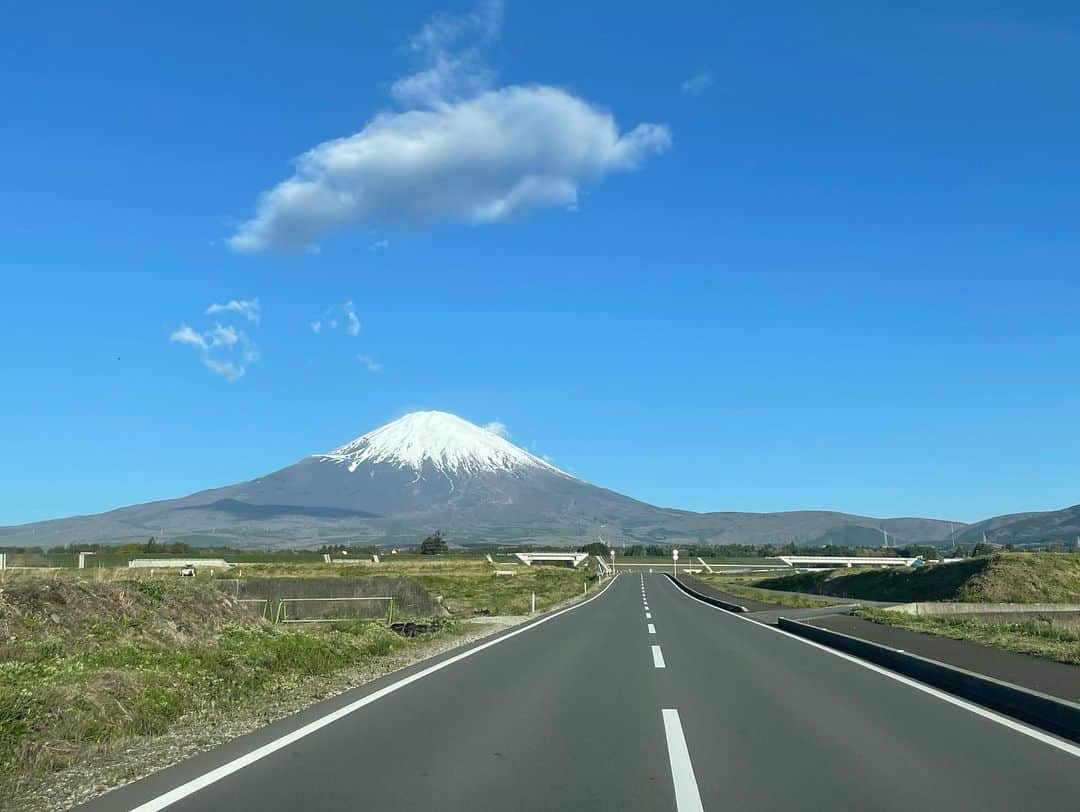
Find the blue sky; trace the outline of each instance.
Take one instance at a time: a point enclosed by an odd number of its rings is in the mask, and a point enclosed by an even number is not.
[[[107,15],[82,4],[15,4],[0,35],[4,99],[1,273],[5,282],[0,361],[0,525],[96,511],[247,479],[340,444],[413,408],[444,408],[476,422],[504,422],[514,440],[588,480],[654,503],[703,510],[839,509],[873,515],[924,515],[963,520],[1080,502],[1079,233],[1080,20],[1072,4],[844,4],[671,3],[662,8],[619,4],[307,4],[116,4]],[[209,306],[258,300],[258,321],[250,308],[207,314]],[[348,330],[348,302],[361,328]]]

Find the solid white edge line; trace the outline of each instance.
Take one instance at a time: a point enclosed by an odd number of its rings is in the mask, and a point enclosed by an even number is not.
[[[1080,748],[1070,742],[989,709],[854,656],[773,626],[764,624],[706,603],[671,584],[680,595],[729,616],[821,650],[959,707],[1076,757],[1080,758]]]
[[[651,648],[653,659],[654,667],[659,669],[666,668],[666,665],[662,653],[660,645],[652,645]]]
[[[704,812],[688,749],[677,709],[661,709],[672,777],[674,787],[677,812]]]
[[[582,607],[603,595],[617,579],[617,575],[599,592],[585,600],[516,629],[494,640],[488,641],[430,666],[397,681],[228,762],[132,809],[132,812],[155,812],[171,805],[271,754],[410,684],[451,665],[563,615]]]
[[[648,633],[651,634],[656,634],[656,632],[654,624],[650,623],[648,624],[647,625]]]

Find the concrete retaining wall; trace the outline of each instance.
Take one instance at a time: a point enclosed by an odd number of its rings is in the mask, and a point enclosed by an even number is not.
[[[781,629],[864,659],[966,699],[1039,727],[1080,744],[1080,704],[1069,702],[978,674],[837,632],[781,617],[777,623]]]
[[[428,617],[448,614],[415,579],[399,577],[341,578],[267,577],[229,580],[214,580],[215,587],[241,600],[250,600],[255,611],[261,611],[264,605],[257,600],[269,601],[272,607],[285,600],[288,619],[326,619],[342,617],[375,618],[387,616],[388,601],[376,600],[317,600],[329,598],[394,597],[394,616]],[[306,600],[290,601],[297,598]]]

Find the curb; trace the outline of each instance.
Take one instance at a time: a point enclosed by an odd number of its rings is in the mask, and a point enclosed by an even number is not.
[[[856,656],[1053,733],[1080,744],[1080,704],[1061,699],[933,660],[841,633],[786,618],[780,617],[777,622],[780,629]]]
[[[750,610],[745,606],[728,602],[699,592],[682,583],[670,574],[665,573],[665,577],[672,581],[676,586],[685,592],[701,601],[725,610],[738,613],[746,613]]]

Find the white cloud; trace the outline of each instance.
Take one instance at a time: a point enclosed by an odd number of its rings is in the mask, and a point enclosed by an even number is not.
[[[499,421],[493,421],[483,426],[484,430],[494,434],[505,439],[509,439],[511,434],[507,426],[503,423]]]
[[[220,362],[209,358],[205,358],[204,363],[208,368],[226,378],[229,382],[233,382],[245,374],[246,370],[243,366],[235,364],[230,361]]]
[[[684,94],[695,95],[699,95],[712,85],[713,79],[712,74],[706,71],[697,74],[682,82],[681,89]]]
[[[356,357],[366,369],[368,372],[377,373],[381,372],[383,368],[381,364],[370,356],[362,354],[358,354]]]
[[[304,250],[328,232],[352,226],[416,227],[439,221],[492,223],[545,206],[576,206],[580,187],[615,171],[629,171],[670,146],[671,134],[667,126],[645,123],[621,132],[611,114],[563,89],[539,84],[493,87],[493,75],[483,67],[476,47],[461,47],[461,39],[472,38],[481,44],[498,36],[502,6],[489,2],[467,18],[435,17],[411,41],[412,50],[426,58],[427,68],[392,84],[391,94],[406,110],[378,112],[358,133],[321,143],[297,159],[293,175],[262,195],[254,217],[241,225],[228,243],[236,251]]]
[[[389,240],[385,239],[379,239],[371,244],[368,250],[375,251],[379,251],[387,249],[390,245]]]
[[[169,341],[193,347],[199,352],[203,363],[207,368],[233,382],[246,374],[247,366],[257,361],[259,356],[257,347],[245,332],[232,325],[216,324],[205,331],[199,331],[183,322],[180,327],[169,335]],[[233,311],[241,313],[250,318],[245,311],[225,307],[224,311]],[[212,305],[207,314],[216,306]],[[223,312],[220,308],[217,313]]]
[[[188,325],[182,323],[180,327],[170,335],[169,340],[173,342],[191,345],[204,350],[208,349],[208,344],[201,334],[198,333]]]
[[[213,315],[234,312],[241,314],[256,325],[260,324],[261,314],[261,308],[258,298],[249,300],[231,300],[225,303],[214,303],[205,311],[206,315]]]
[[[327,330],[336,330],[342,323],[347,334],[351,336],[359,335],[362,325],[355,311],[354,302],[350,300],[343,303],[340,307],[334,306],[326,309],[320,318],[310,322],[310,327],[315,334],[320,334]],[[334,315],[337,311],[342,314],[340,318]]]
[[[357,336],[361,329],[361,325],[356,315],[352,301],[348,301],[343,306],[344,311],[347,322],[345,329],[348,334],[352,336]]]
[[[211,330],[204,334],[204,338],[208,336],[209,340],[208,347],[211,348],[221,346],[230,347],[238,343],[241,333],[231,326],[226,326],[216,325]]]

